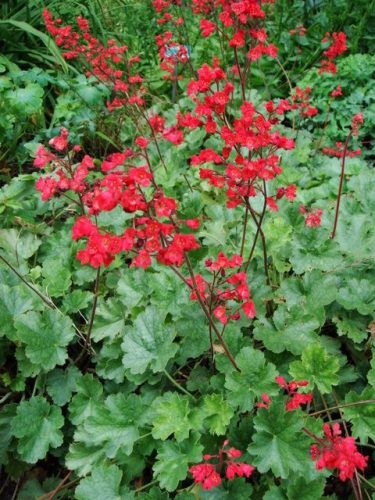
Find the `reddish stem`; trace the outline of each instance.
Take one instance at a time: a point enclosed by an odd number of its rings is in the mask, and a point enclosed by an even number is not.
[[[339,212],[340,205],[342,192],[343,182],[345,170],[345,163],[348,147],[349,142],[352,135],[352,130],[351,130],[348,135],[345,142],[344,147],[341,165],[341,172],[338,192],[336,206],[335,216],[333,228],[331,236],[331,240],[335,238],[338,220]]]

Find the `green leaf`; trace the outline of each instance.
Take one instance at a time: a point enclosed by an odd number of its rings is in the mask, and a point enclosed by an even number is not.
[[[374,280],[353,278],[348,280],[341,286],[336,300],[344,307],[349,310],[357,309],[359,313],[365,315],[374,313],[375,307],[375,285]]]
[[[204,422],[210,433],[218,435],[224,435],[229,424],[234,414],[233,410],[225,400],[221,394],[210,394],[203,397],[203,405],[201,410],[204,416]]]
[[[318,387],[316,388],[323,394],[332,392],[332,386],[338,385],[339,381],[338,372],[340,367],[339,362],[335,357],[329,354],[324,347],[319,344],[312,344],[303,351],[300,361],[295,361],[290,364],[290,374],[297,380],[308,380],[310,388]]]
[[[62,308],[65,313],[76,313],[82,310],[87,308],[90,302],[92,295],[92,293],[78,289],[74,290],[64,297],[63,302],[63,306]]]
[[[76,386],[77,393],[73,398],[69,406],[70,419],[73,424],[78,425],[91,415],[93,415],[98,402],[102,399],[103,388],[100,382],[90,374],[86,374],[79,379],[78,378]]]
[[[368,382],[375,390],[375,353],[373,349],[371,363],[371,369],[368,371],[367,376]]]
[[[184,314],[184,310],[189,301],[187,290],[181,286],[181,281],[173,272],[164,268],[159,270],[159,272],[149,275],[148,280],[148,285],[150,293],[150,301],[158,310],[160,309],[172,315],[174,319],[181,318]]]
[[[207,324],[204,314],[195,304],[190,304],[180,308],[182,309],[178,319],[173,322],[176,329],[176,335],[179,339],[179,348],[177,362],[182,365],[190,358],[196,358],[209,350],[209,338]]]
[[[5,465],[8,461],[8,449],[12,436],[11,425],[12,419],[15,415],[17,406],[16,404],[10,404],[3,407],[0,412],[0,465]]]
[[[32,297],[25,290],[23,286],[16,286],[10,287],[4,284],[0,284],[0,315],[1,319],[0,330],[0,337],[5,336],[14,341],[15,337],[15,329],[13,320],[24,313],[34,308],[35,303]]]
[[[164,370],[169,360],[177,353],[178,346],[172,342],[175,336],[175,331],[172,325],[168,325],[164,323],[166,314],[155,307],[151,306],[138,315],[134,323],[134,327],[129,329],[126,333],[122,347],[124,353],[123,362],[124,366],[129,369],[132,374],[143,374],[148,367],[155,373],[159,372]]]
[[[271,395],[276,393],[275,377],[277,373],[275,366],[271,363],[267,363],[263,353],[250,347],[244,347],[237,356],[236,360],[241,372],[233,371],[226,374],[225,387],[228,391],[228,400],[231,405],[240,408],[241,411],[249,411],[253,409],[255,398],[260,397],[262,393],[267,393]]]
[[[188,396],[181,396],[176,393],[168,392],[161,398],[156,399],[153,404],[156,415],[153,420],[152,436],[156,439],[166,440],[173,433],[178,443],[189,437],[190,430],[194,428],[194,422],[192,418],[192,412],[190,406],[190,400]]]
[[[55,297],[60,297],[64,295],[71,285],[71,274],[69,270],[59,258],[47,258],[43,263],[42,274],[44,278],[43,282],[43,286],[45,289],[48,296]]]
[[[309,441],[302,431],[304,424],[301,412],[297,411],[286,412],[283,399],[271,403],[270,409],[259,409],[254,420],[254,426],[256,431],[253,437],[253,443],[248,447],[248,452],[255,457],[251,464],[255,465],[260,473],[264,473],[271,470],[276,477],[287,478],[291,471],[295,474],[303,476],[307,474],[313,467],[309,459]]]
[[[261,340],[266,348],[271,351],[278,354],[286,350],[296,355],[301,354],[307,345],[316,342],[318,338],[315,332],[321,325],[321,318],[318,319],[315,315],[306,314],[303,309],[296,305],[290,308],[285,304],[281,304],[273,316],[273,325],[270,319],[262,318],[255,322],[254,335],[257,340]]]
[[[46,387],[47,392],[51,397],[54,403],[60,406],[64,406],[71,399],[72,393],[76,391],[77,381],[82,375],[76,366],[71,366],[65,370],[59,369],[57,368],[47,374]]]
[[[41,240],[36,235],[18,230],[14,229],[0,229],[0,248],[3,248],[7,254],[7,258],[18,267],[19,263],[17,259],[21,258],[26,260],[35,254],[41,244]]]
[[[186,478],[188,471],[189,464],[200,462],[202,458],[203,447],[199,443],[199,439],[195,436],[191,436],[189,440],[186,440],[181,443],[176,443],[172,441],[164,441],[159,448],[155,463],[153,469],[161,487],[171,492],[176,489],[180,481]]]
[[[65,361],[67,357],[67,346],[74,337],[74,330],[70,318],[61,314],[54,310],[47,310],[42,313],[28,312],[19,316],[15,321],[15,326],[17,330],[19,340],[26,344],[25,351],[27,358],[42,371],[47,371],[52,369],[57,365],[62,365]]]
[[[105,459],[105,451],[99,446],[95,446],[97,447],[87,445],[84,443],[72,443],[69,448],[69,452],[66,456],[65,462],[68,469],[76,471],[78,475],[82,476],[88,474],[92,470],[94,466],[102,464]]]
[[[6,98],[8,99],[9,105],[23,115],[30,115],[38,113],[41,109],[43,100],[44,92],[43,88],[39,85],[35,83],[30,83],[24,88],[19,87],[14,90],[9,90],[6,94]]]
[[[134,307],[140,305],[141,301],[146,300],[149,294],[147,282],[149,275],[142,270],[134,268],[130,268],[128,272],[122,275],[117,284],[117,294],[122,303],[130,313]]]
[[[323,498],[323,494],[325,485],[325,478],[323,477],[318,478],[312,481],[306,481],[305,478],[299,477],[301,478],[293,478],[287,489],[288,499],[297,499],[299,498],[305,500],[320,500]]]
[[[305,312],[311,312],[323,306],[330,304],[336,299],[338,287],[337,278],[333,275],[324,273],[315,269],[314,271],[304,273],[303,277],[289,277],[283,281],[281,286],[278,292],[283,298],[289,307],[297,305],[304,308]],[[324,293],[320,292],[324,289]]]
[[[54,41],[42,31],[36,29],[31,25],[23,21],[19,21],[11,19],[0,21],[0,24],[10,24],[23,31],[40,39],[46,47],[51,53],[57,63],[61,66],[65,73],[69,70],[67,64],[62,55],[60,50]]]
[[[119,334],[123,334],[125,326],[126,311],[124,311],[123,305],[118,301],[114,299],[105,300],[103,299],[98,301],[94,324],[92,331],[92,338],[96,343],[104,339],[114,339]]]
[[[369,403],[353,405],[352,407],[346,407],[342,408],[345,419],[351,422],[352,426],[352,434],[362,442],[366,444],[370,438],[373,442],[375,439],[375,389],[372,387],[367,387],[360,395],[352,391],[346,396],[345,401],[346,404],[359,402],[360,401],[370,401]]]
[[[162,492],[159,488],[155,487],[152,487],[148,492],[141,494],[142,496],[141,495],[142,500],[168,500],[171,498],[170,497],[167,492]]]
[[[287,497],[286,497],[282,488],[275,485],[273,485],[265,494],[262,499],[263,500],[287,500]]]
[[[97,374],[101,377],[109,380],[113,380],[119,383],[123,382],[125,377],[126,371],[122,363],[122,352],[121,347],[122,339],[118,338],[111,343],[108,339],[104,344],[96,358],[97,363],[96,368]]]
[[[120,448],[127,456],[132,453],[134,444],[139,436],[138,428],[142,423],[142,419],[145,413],[145,407],[142,402],[140,397],[134,394],[126,396],[125,394],[112,394],[106,398],[104,403],[97,401],[93,409],[92,415],[88,416],[80,425],[74,435],[76,441],[83,442],[87,445],[92,446],[100,446],[105,452],[108,458],[114,458]]]
[[[63,441],[63,434],[59,429],[63,426],[64,420],[61,411],[57,406],[51,405],[41,396],[36,396],[27,401],[23,401],[18,405],[16,415],[12,420],[11,425],[12,434],[19,439],[17,449],[22,460],[32,464],[45,457],[50,447],[55,448],[59,447]]]
[[[110,465],[104,464],[93,469],[91,475],[81,480],[75,491],[75,498],[78,500],[98,500],[100,494],[100,500],[124,500],[125,498],[130,500],[135,498],[134,493],[127,488],[121,488],[122,472],[115,464]]]
[[[337,334],[341,336],[345,335],[355,343],[360,343],[368,337],[367,328],[368,318],[359,315],[355,312],[340,311],[338,315],[333,317],[332,320],[335,324],[337,329]]]

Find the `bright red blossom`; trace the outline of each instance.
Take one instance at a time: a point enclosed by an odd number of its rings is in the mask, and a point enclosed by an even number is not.
[[[221,472],[222,467],[225,466],[225,479],[232,480],[236,477],[250,477],[255,468],[249,464],[242,462],[235,462],[234,459],[241,457],[242,453],[241,451],[233,447],[226,449],[230,441],[225,440],[222,447],[219,451],[217,455],[206,454],[202,457],[205,461],[204,463],[192,466],[189,470],[193,477],[195,482],[202,485],[202,488],[209,490],[220,485],[222,481],[222,478],[217,470],[218,468]],[[208,460],[217,459],[217,464],[208,463]]]
[[[363,471],[367,465],[368,457],[361,454],[358,450],[353,437],[342,437],[340,427],[338,423],[334,423],[331,429],[330,424],[324,423],[323,428],[325,437],[317,443],[312,445],[310,451],[312,460],[316,461],[316,467],[319,471],[325,468],[332,470],[337,468],[339,472],[339,478],[343,481],[353,478],[355,471],[358,469]]]

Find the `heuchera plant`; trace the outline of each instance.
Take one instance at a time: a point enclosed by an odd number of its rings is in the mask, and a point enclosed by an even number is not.
[[[156,39],[165,79],[175,82],[181,78],[180,69],[191,75],[186,91],[191,103],[191,112],[176,111],[174,123],[168,123],[164,117],[149,110],[152,98],[142,77],[136,70],[140,57],[128,55],[127,47],[110,40],[104,44],[91,35],[88,22],[80,16],[77,20],[78,29],[63,25],[61,19],[54,19],[48,10],[43,11],[46,26],[67,59],[81,61],[87,75],[106,85],[112,94],[106,106],[109,113],[124,113],[131,116],[138,132],[131,145],[102,159],[94,158],[69,141],[69,132],[64,128],[49,141],[49,148],[43,145],[37,150],[34,165],[48,173],[38,179],[36,185],[44,202],[57,196],[66,198],[78,207],[71,238],[81,243],[76,259],[97,269],[96,293],[98,291],[100,275],[119,255],[124,255],[123,267],[149,268],[155,261],[170,268],[190,291],[190,297],[202,310],[207,320],[213,361],[214,335],[234,369],[239,372],[240,368],[224,338],[227,325],[244,317],[253,320],[258,313],[251,292],[251,266],[258,241],[263,251],[265,281],[270,284],[264,222],[269,213],[279,211],[279,201],[284,198],[291,203],[298,199],[296,184],[280,185],[277,180],[282,172],[281,153],[295,148],[295,141],[283,132],[282,122],[298,117],[300,125],[319,111],[311,104],[312,88],[292,88],[289,99],[273,99],[257,107],[249,98],[248,77],[252,63],[264,57],[272,58],[280,66],[277,47],[270,42],[265,26],[266,10],[273,1],[193,0],[189,6],[194,14],[200,17],[201,37],[218,37],[232,65],[224,68],[218,56],[195,69],[189,54],[186,34],[189,28],[184,17],[181,1],[153,0],[159,25],[166,28]],[[238,226],[242,228],[239,248],[229,256],[220,250],[215,258],[208,258],[200,269],[193,266],[191,254],[203,244],[196,235],[201,223],[200,219],[184,217],[180,210],[180,200],[166,194],[155,173],[160,166],[166,169],[160,144],[164,141],[176,146],[184,142],[186,134],[195,129],[203,129],[207,137],[215,137],[218,147],[204,147],[190,157],[190,169],[199,169],[199,178],[219,193],[224,191],[226,208],[239,214]],[[368,459],[358,451],[353,437],[342,437],[339,425],[324,424],[324,439],[320,438],[307,429],[303,430],[316,442],[310,448],[317,469],[338,469],[340,480],[352,479],[357,470],[364,470]],[[223,478],[250,477],[254,470],[253,466],[236,460],[242,454],[226,440],[216,455],[203,455],[204,462],[189,467],[194,481],[209,489],[219,486]],[[312,402],[312,393],[298,392],[309,384],[306,380],[287,382],[281,375],[275,380],[286,395],[285,412],[291,412]],[[346,36],[341,32],[326,35],[322,42],[326,45],[319,68],[320,73],[336,71],[334,60],[346,50]],[[115,234],[99,226],[98,216],[119,207],[129,216],[121,234]],[[346,156],[353,156],[359,153],[347,151],[350,137],[357,134],[364,117],[360,113],[354,117],[351,131],[345,143],[337,143],[337,149],[325,148],[324,152],[342,158],[342,181]],[[299,206],[308,228],[320,227],[323,209]],[[264,392],[256,407],[267,411],[270,407],[272,397]],[[341,192],[340,187],[332,239],[335,235]],[[334,88],[331,97],[341,96],[341,88]],[[86,338],[86,346],[90,344],[91,323]],[[251,223],[255,229],[252,237],[249,229]],[[272,315],[272,303],[267,314]]]

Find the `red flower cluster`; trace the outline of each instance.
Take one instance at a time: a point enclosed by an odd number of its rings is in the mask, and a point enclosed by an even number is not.
[[[276,112],[276,115],[284,115],[288,111],[295,110],[299,110],[301,117],[310,117],[315,116],[318,112],[317,108],[310,105],[310,95],[312,91],[311,87],[307,87],[303,89],[296,87],[294,92],[289,99],[280,99],[276,106],[273,101],[269,101],[265,103],[265,107],[268,112],[272,115]],[[278,123],[278,119],[274,119],[274,123]]]
[[[285,380],[282,376],[277,376],[275,379],[278,385],[287,392],[288,399],[286,403],[286,410],[291,411],[311,402],[313,398],[312,393],[302,394],[298,392],[299,387],[305,387],[308,385],[308,381],[304,380],[300,381],[292,381],[288,383]]]
[[[246,282],[247,280],[246,273],[240,271],[227,275],[227,270],[238,268],[242,265],[243,258],[239,255],[234,255],[230,258],[220,251],[217,260],[207,259],[205,265],[213,274],[213,278],[212,283],[207,282],[200,274],[195,274],[195,284],[191,278],[187,280],[192,290],[190,297],[193,300],[198,300],[198,293],[200,298],[204,303],[209,311],[213,310],[213,315],[225,326],[229,320],[238,320],[240,317],[239,307],[234,313],[228,315],[231,303],[241,304],[240,307],[246,316],[253,319],[256,313],[254,303],[251,299],[250,291]]]
[[[113,235],[98,228],[87,215],[78,218],[73,227],[73,240],[87,239],[85,248],[77,252],[77,258],[84,264],[89,264],[95,267],[108,266],[117,254],[124,251],[135,254],[131,265],[146,268],[151,265],[151,256],[155,256],[158,261],[166,265],[182,266],[186,253],[200,247],[193,234],[181,234],[179,229],[182,224],[196,230],[199,226],[199,221],[195,219],[180,220],[176,217],[177,203],[175,199],[165,196],[160,187],[156,186],[152,173],[147,164],[135,165],[134,160],[144,158],[143,153],[137,153],[129,148],[123,152],[110,154],[101,164],[101,177],[97,176],[94,180],[88,180],[89,170],[94,168],[93,159],[86,154],[79,163],[72,163],[75,153],[79,152],[79,147],[75,146],[68,154],[58,157],[41,145],[37,152],[34,164],[40,168],[51,164],[52,175],[39,178],[36,184],[37,189],[42,192],[42,200],[47,200],[57,194],[62,194],[69,190],[77,193],[81,202],[81,208],[90,215],[96,216],[102,212],[111,211],[119,205],[125,212],[135,214],[131,227],[126,229],[122,235]],[[68,132],[62,128],[60,135],[50,140],[51,146],[60,153],[67,153],[68,145]],[[144,188],[153,189],[152,194],[146,197]],[[148,145],[141,140],[137,143],[142,147]]]
[[[210,455],[208,454],[203,456],[204,463],[192,466],[189,470],[193,477],[195,482],[202,485],[202,488],[206,490],[210,490],[220,485],[222,481],[221,473],[225,466],[225,479],[232,480],[236,477],[249,477],[255,469],[254,467],[246,463],[240,462],[235,462],[234,460],[242,456],[242,451],[232,447],[226,449],[230,441],[226,440],[217,455]],[[212,459],[217,459],[217,463],[215,465],[207,462]]]
[[[350,158],[352,158],[356,156],[361,155],[362,152],[360,148],[356,149],[357,150],[349,151],[347,148],[345,152],[344,143],[339,141],[335,143],[336,147],[337,148],[331,147],[326,147],[322,148],[322,152],[327,155],[332,156],[339,158],[342,158],[344,155]]]
[[[364,123],[364,118],[363,113],[357,113],[352,119],[351,128],[353,137],[354,136],[358,136],[359,132],[359,125],[363,125]]]
[[[287,401],[285,407],[286,411],[292,411],[298,408],[302,405],[307,404],[311,402],[313,398],[312,393],[303,394],[298,392],[300,387],[305,387],[309,384],[306,380],[300,381],[292,381],[288,383],[285,380],[282,376],[278,376],[274,379],[280,387],[287,393]],[[265,392],[261,396],[261,401],[256,404],[257,408],[263,408],[268,409],[271,402],[270,398]]]
[[[320,73],[327,72],[335,74],[336,72],[336,66],[333,60],[347,50],[346,37],[344,32],[335,32],[331,34],[327,32],[325,36],[322,40],[322,43],[326,43],[331,42],[330,46],[322,53],[326,58],[321,61],[321,65],[319,71]]]
[[[114,99],[106,105],[110,111],[125,105],[144,105],[143,95],[146,91],[142,86],[143,79],[132,67],[139,61],[139,57],[125,57],[127,46],[120,46],[112,39],[108,41],[108,47],[104,46],[99,40],[90,34],[88,21],[80,17],[77,18],[78,31],[74,31],[72,25],[61,26],[61,19],[54,19],[48,9],[44,9],[43,16],[47,30],[55,39],[58,46],[64,49],[63,56],[67,59],[73,59],[82,58],[85,66],[90,67],[85,74],[95,76],[100,82],[104,82],[116,92]]]
[[[305,224],[306,226],[311,228],[318,227],[321,225],[321,221],[323,213],[323,210],[319,208],[319,209],[314,210],[306,208],[305,206],[301,205],[299,208],[300,213],[305,217]]]
[[[292,29],[289,31],[290,35],[293,35],[298,34],[300,36],[304,36],[307,30],[303,25],[298,25],[296,28]]]
[[[342,437],[340,427],[338,423],[334,423],[332,428],[325,422],[323,429],[325,437],[318,440],[318,443],[312,445],[310,451],[312,460],[316,461],[316,467],[319,471],[325,468],[332,470],[337,468],[339,472],[339,478],[343,481],[353,478],[354,473],[358,469],[363,471],[367,465],[368,457],[361,454],[358,450],[353,437]]]
[[[342,86],[341,85],[337,85],[333,90],[330,95],[332,96],[330,97],[339,97],[343,95],[342,88]]]

